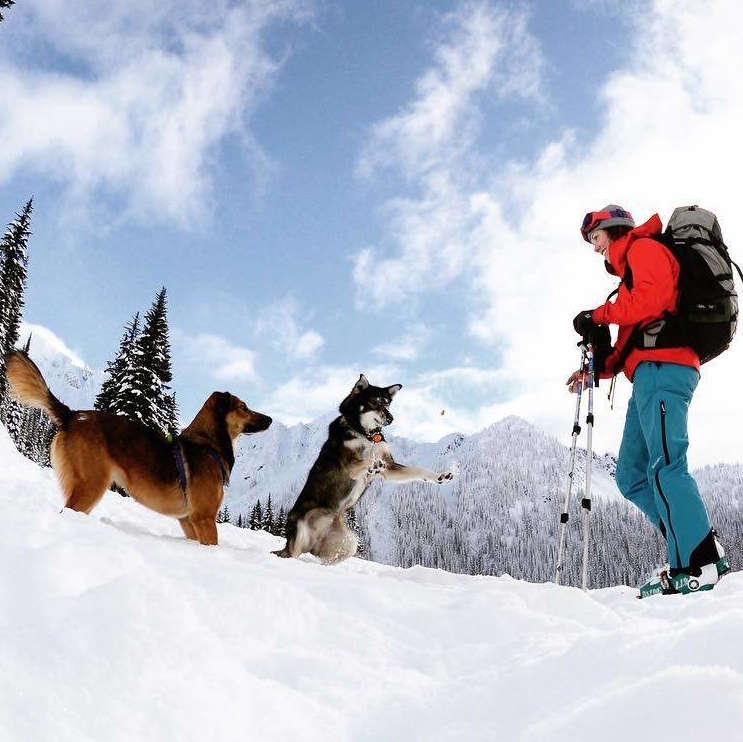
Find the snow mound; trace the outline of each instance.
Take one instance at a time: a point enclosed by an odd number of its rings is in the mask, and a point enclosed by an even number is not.
[[[268,534],[220,525],[220,547],[205,547],[183,540],[177,523],[110,492],[91,516],[63,511],[53,474],[21,459],[0,427],[0,564],[0,739],[66,742],[153,740],[397,742],[401,739],[449,742],[472,740],[590,741],[735,739],[743,725],[743,650],[736,640],[743,612],[743,576],[733,573],[709,594],[638,600],[630,587],[584,592],[574,588],[522,582],[506,577],[471,577],[417,567],[405,570],[354,559],[330,568],[311,559],[281,560],[268,553],[280,543]]]

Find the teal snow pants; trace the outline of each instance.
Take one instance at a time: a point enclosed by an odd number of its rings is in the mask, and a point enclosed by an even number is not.
[[[688,441],[687,422],[689,405],[699,380],[699,373],[692,367],[669,363],[643,362],[636,368],[616,470],[616,483],[623,496],[638,507],[667,540],[669,566],[674,567],[689,566],[691,553],[709,533],[711,527],[707,511],[695,481],[688,471],[687,457]]]

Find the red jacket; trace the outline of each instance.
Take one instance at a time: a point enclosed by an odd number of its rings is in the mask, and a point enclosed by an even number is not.
[[[700,368],[699,356],[689,347],[681,347],[658,349],[644,349],[636,348],[630,351],[622,368],[616,366],[634,327],[639,323],[645,324],[660,318],[667,312],[675,312],[677,308],[679,267],[678,262],[664,245],[649,237],[662,231],[661,221],[657,213],[645,223],[635,228],[631,232],[610,244],[608,253],[609,263],[614,272],[623,279],[628,265],[631,269],[633,287],[629,290],[623,281],[614,301],[608,301],[593,311],[591,319],[598,324],[615,324],[619,326],[617,341],[612,352],[607,359],[605,370],[600,374],[603,379],[623,371],[631,381],[636,368],[642,361],[662,361]]]

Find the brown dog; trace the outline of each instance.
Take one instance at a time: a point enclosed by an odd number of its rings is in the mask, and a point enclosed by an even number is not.
[[[37,366],[22,351],[12,351],[6,359],[6,374],[13,396],[24,404],[44,410],[57,428],[51,447],[51,461],[66,499],[65,506],[89,514],[113,482],[122,487],[140,503],[155,511],[178,519],[187,538],[196,539],[203,544],[218,544],[216,517],[223,499],[223,488],[234,464],[234,441],[240,434],[260,432],[268,428],[272,421],[270,417],[249,409],[243,401],[227,392],[213,392],[189,426],[171,443],[158,432],[120,415],[98,411],[72,411],[51,393]]]

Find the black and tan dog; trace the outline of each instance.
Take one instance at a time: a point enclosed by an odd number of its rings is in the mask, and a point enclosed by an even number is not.
[[[363,373],[351,392],[338,408],[341,413],[329,426],[328,437],[310,471],[306,482],[287,518],[286,530],[287,540],[284,549],[273,553],[283,557],[297,557],[308,551],[330,564],[355,555],[358,545],[357,538],[348,528],[345,521],[345,512],[355,505],[374,479],[381,477],[393,482],[427,481],[440,484],[452,479],[452,473],[437,474],[422,468],[404,466],[395,462],[381,432],[382,427],[389,425],[393,420],[388,408],[394,396],[401,388],[400,384],[383,388],[371,386]]]
[[[213,392],[189,426],[172,442],[168,442],[160,433],[120,415],[98,411],[72,411],[51,393],[37,366],[22,351],[12,351],[6,359],[6,374],[13,396],[22,403],[45,411],[57,428],[51,447],[51,461],[66,499],[65,506],[89,514],[113,482],[121,486],[141,504],[159,513],[178,519],[187,538],[196,539],[203,544],[218,544],[216,517],[224,495],[223,487],[234,464],[234,441],[240,434],[260,432],[268,428],[272,421],[270,417],[249,409],[243,401],[227,392]]]

